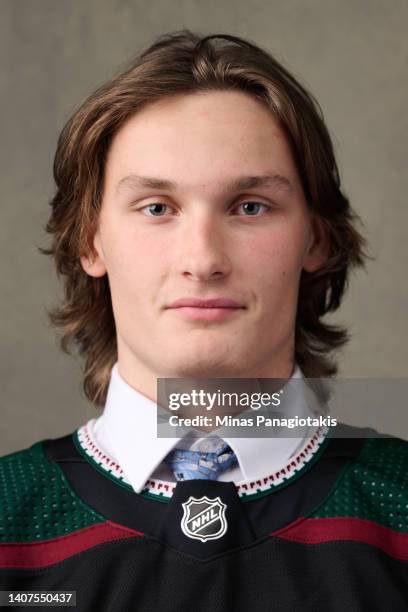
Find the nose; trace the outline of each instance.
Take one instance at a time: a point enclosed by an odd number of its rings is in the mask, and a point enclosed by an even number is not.
[[[231,261],[227,253],[227,237],[221,226],[221,219],[211,218],[211,213],[203,212],[194,216],[184,225],[182,233],[179,237],[179,269],[184,277],[194,281],[200,282],[219,279],[228,275],[231,270]]]

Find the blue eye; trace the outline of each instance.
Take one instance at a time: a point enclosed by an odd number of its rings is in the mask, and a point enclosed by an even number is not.
[[[243,216],[259,216],[259,213],[263,210],[269,211],[268,210],[270,207],[260,202],[254,201],[246,201],[238,205],[237,209],[241,208],[244,212]],[[165,216],[168,208],[169,210],[169,206],[170,205],[158,202],[156,202],[139,209],[148,216],[155,217]]]
[[[260,212],[261,208],[267,209],[268,207],[262,203],[254,201],[246,201],[248,202],[241,203],[238,207],[238,208],[242,206],[246,213],[245,216],[256,216]]]
[[[167,207],[167,205],[159,202],[160,203],[154,203],[149,205],[143,208],[145,209],[142,210],[149,210],[152,214],[147,216],[163,216],[164,211]]]

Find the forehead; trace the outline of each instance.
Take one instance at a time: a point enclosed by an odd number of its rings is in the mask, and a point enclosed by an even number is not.
[[[228,90],[196,93],[170,96],[147,105],[126,121],[113,138],[107,159],[106,177],[109,182],[119,179],[128,173],[168,177],[187,186],[214,182],[226,176],[263,174],[271,173],[291,175],[292,180],[296,179],[296,171],[288,141],[279,124],[265,104],[246,93]]]

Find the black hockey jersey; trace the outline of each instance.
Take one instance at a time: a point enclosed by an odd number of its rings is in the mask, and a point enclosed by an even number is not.
[[[76,610],[89,612],[278,611],[343,612],[408,611],[408,442],[394,437],[362,437],[360,430],[345,427],[351,436],[343,439],[327,435],[322,445],[299,465],[288,465],[287,472],[260,479],[242,491],[234,482],[195,480],[178,482],[154,492],[151,487],[137,495],[121,476],[119,466],[104,463],[81,442],[80,429],[62,438],[45,440],[0,459],[0,591],[76,591]]]

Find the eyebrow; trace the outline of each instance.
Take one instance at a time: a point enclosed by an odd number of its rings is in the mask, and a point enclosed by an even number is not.
[[[242,176],[226,182],[221,188],[225,193],[261,187],[276,187],[285,190],[290,194],[292,191],[292,184],[288,178],[279,174],[266,174],[258,176]],[[117,184],[115,190],[116,193],[126,188],[142,188],[172,190],[176,190],[178,186],[177,183],[171,180],[157,177],[147,177],[134,174],[130,174],[122,178]]]

